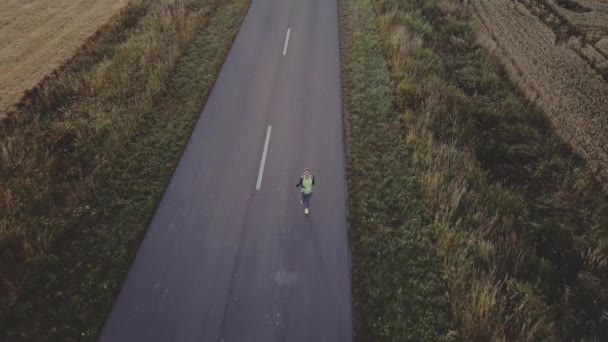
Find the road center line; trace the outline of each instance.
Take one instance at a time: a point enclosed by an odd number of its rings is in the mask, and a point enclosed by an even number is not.
[[[290,28],[288,28],[285,41],[283,52],[283,56],[285,56],[287,52],[288,45],[290,36]]]
[[[267,153],[271,131],[272,130],[271,126],[268,126],[263,152],[261,159],[259,171],[256,185],[256,189],[258,192],[261,188],[261,185],[264,171]]]

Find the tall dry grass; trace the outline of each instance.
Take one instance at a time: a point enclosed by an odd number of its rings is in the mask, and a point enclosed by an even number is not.
[[[602,38],[595,44],[596,48],[601,51],[603,55],[608,56],[608,38]]]

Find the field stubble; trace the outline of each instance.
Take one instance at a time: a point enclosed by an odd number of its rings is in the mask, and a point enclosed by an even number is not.
[[[32,88],[71,58],[99,28],[103,26],[122,10],[131,2],[138,2],[142,0],[112,0],[108,1],[88,0],[56,0],[52,1],[38,0],[29,1],[15,0],[0,1],[0,117],[5,116],[7,111],[21,99],[25,91]]]
[[[584,28],[574,26],[562,14],[563,8],[550,1],[535,2],[530,0],[507,1],[493,0],[486,1],[472,0],[472,4],[480,24],[479,42],[491,49],[504,65],[510,76],[528,98],[547,113],[554,129],[581,155],[604,181],[608,179],[608,62],[602,48],[602,42],[597,49],[593,44],[601,40],[590,41],[584,33]],[[578,13],[588,16],[596,13]]]

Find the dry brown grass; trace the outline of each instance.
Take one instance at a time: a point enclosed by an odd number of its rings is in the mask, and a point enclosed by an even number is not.
[[[20,100],[24,91],[33,87],[47,75],[60,66],[78,51],[82,44],[113,16],[128,4],[131,0],[108,0],[104,1],[94,0],[33,0],[29,1],[17,0],[5,0],[0,2],[0,76],[0,116]]]
[[[560,42],[557,36],[565,33],[552,30],[552,23],[564,25],[563,18],[548,19],[546,8],[536,2],[525,0],[518,2],[495,0],[473,0],[472,3],[486,38],[481,40],[486,46],[491,47],[504,64],[506,69],[527,96],[546,112],[556,130],[578,153],[584,157],[603,179],[608,179],[608,84],[602,71],[605,66],[601,52],[582,42],[572,41]]]
[[[601,0],[563,0],[559,1],[553,0],[547,0],[547,4],[553,8],[573,25],[587,31],[589,35],[604,34],[608,31],[608,2]]]
[[[601,39],[595,44],[596,48],[600,50],[603,54],[608,55],[608,38],[605,38]]]

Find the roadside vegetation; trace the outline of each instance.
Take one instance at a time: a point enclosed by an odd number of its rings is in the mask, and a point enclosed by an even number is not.
[[[441,274],[441,263],[433,248],[432,213],[423,205],[416,177],[412,148],[403,143],[405,138],[402,123],[393,106],[395,99],[388,66],[383,55],[381,42],[371,0],[340,0],[343,80],[345,112],[347,125],[350,211],[352,262],[352,280],[355,317],[355,335],[358,341],[447,341],[450,333],[446,290]]]
[[[557,135],[545,115],[516,87],[489,52],[477,44],[478,33],[471,26],[472,10],[467,1],[443,0],[342,0],[343,25],[348,33],[343,36],[344,100],[350,138],[350,182],[354,289],[357,336],[361,341],[448,340],[476,341],[603,340],[608,339],[608,196],[590,165]],[[421,302],[431,315],[420,315]],[[436,336],[415,333],[432,329]],[[409,284],[424,284],[425,292]],[[417,302],[422,292],[427,297]]]
[[[83,341],[96,339],[121,285],[140,240],[218,73],[249,4],[249,0],[144,0],[133,4],[114,20],[95,42],[77,55],[51,79],[22,102],[19,111],[0,123],[0,290],[0,341]]]

